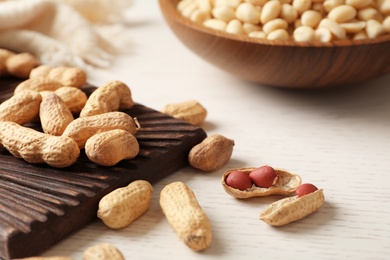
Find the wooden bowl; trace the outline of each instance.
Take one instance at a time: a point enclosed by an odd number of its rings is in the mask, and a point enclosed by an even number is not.
[[[159,0],[160,7],[167,24],[184,45],[205,60],[231,74],[248,81],[274,86],[294,88],[320,88],[350,85],[389,73],[390,73],[390,34],[373,39],[361,40],[342,40],[330,43],[299,43],[292,41],[274,41],[259,39],[255,39],[242,35],[235,35],[207,28],[182,16],[177,9],[177,5],[180,0]]]

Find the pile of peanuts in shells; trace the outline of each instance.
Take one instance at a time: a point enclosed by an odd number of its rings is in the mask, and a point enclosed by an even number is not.
[[[142,127],[136,119],[119,110],[131,108],[134,104],[129,86],[117,80],[108,82],[93,91],[89,97],[80,89],[87,83],[87,75],[82,69],[73,67],[52,67],[42,64],[30,53],[17,53],[4,49],[0,49],[0,76],[13,76],[21,79],[21,83],[17,85],[12,96],[0,104],[0,144],[14,156],[30,163],[45,163],[55,168],[67,167],[76,162],[82,148],[91,161],[100,165],[112,166],[123,160],[130,160],[136,157],[139,151],[139,145],[134,134]],[[231,169],[223,174],[221,184],[226,193],[238,199],[266,196],[274,194],[284,195],[285,198],[274,202],[260,214],[260,219],[269,225],[280,226],[302,219],[319,209],[324,203],[323,191],[310,183],[302,183],[300,176],[285,170],[265,165],[260,167]],[[176,181],[165,186],[160,193],[160,207],[168,222],[184,244],[194,251],[203,251],[212,244],[212,224],[199,204],[193,191],[184,182]],[[125,187],[119,188],[105,195],[99,202],[97,216],[108,228],[121,229],[128,226],[143,215],[150,207],[153,191],[152,185],[144,180],[136,180]],[[214,134],[207,137],[188,152],[188,164],[201,172],[212,172],[220,169],[227,164],[233,154],[234,140],[219,134]],[[200,126],[206,121],[207,111],[196,99],[183,102],[168,104],[160,111],[193,125]],[[83,253],[83,259],[120,259],[124,259],[123,255],[114,245],[107,243],[100,243],[86,249]],[[29,122],[41,122],[42,132],[25,126]],[[52,259],[51,257],[28,257],[29,260]],[[57,260],[70,260],[69,256],[57,256]],[[30,143],[30,151],[26,149],[26,143]],[[112,149],[123,151],[111,153]]]
[[[292,40],[298,42],[329,42],[346,39],[355,40],[370,39],[390,33],[390,0],[181,0],[176,7],[183,16],[206,27],[236,35],[246,35],[250,37],[271,40]]]

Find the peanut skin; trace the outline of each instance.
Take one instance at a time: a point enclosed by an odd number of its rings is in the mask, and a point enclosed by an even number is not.
[[[253,185],[252,180],[250,179],[248,174],[241,171],[235,170],[236,171],[232,171],[226,178],[225,181],[226,185],[235,189],[243,190],[247,190],[251,188]]]
[[[127,109],[131,108],[134,104],[129,87],[123,83],[119,81],[111,81],[98,88],[91,94],[86,103],[85,106],[80,113],[80,117],[90,116],[94,115],[101,114],[108,112],[118,111],[120,109]]]
[[[88,139],[85,146],[85,151],[88,158],[92,161],[100,165],[107,166],[112,166],[116,164],[120,161],[126,159],[131,159],[137,156],[139,152],[139,145],[137,140],[134,135],[124,130],[120,129],[116,129],[96,134]]]
[[[173,182],[163,188],[160,194],[160,206],[169,223],[176,232],[181,240],[190,248],[195,251],[199,251],[204,250],[209,247],[212,241],[212,233],[211,224],[207,216],[200,206],[192,190],[182,182]]]
[[[10,121],[22,125],[29,122],[34,119],[38,117],[39,113],[40,104],[42,100],[41,96],[38,92],[30,90],[26,90],[16,94],[7,100],[3,102],[0,106],[0,121]]]
[[[41,65],[31,71],[30,76],[31,79],[41,78],[45,78],[51,80],[56,81],[62,84],[62,85],[71,86],[75,87],[80,88],[85,85],[87,78],[86,72],[80,68],[60,66],[61,67],[53,67],[45,65]]]
[[[115,229],[123,228],[129,225],[147,211],[150,205],[153,191],[153,188],[149,182],[142,180],[137,180],[122,188],[119,188],[106,195],[100,200],[97,215],[108,227]]]
[[[139,128],[138,122],[127,114],[123,112],[111,112],[107,113],[101,114],[98,115],[78,118],[71,122],[64,131],[63,135],[71,138],[76,141],[80,148],[84,148],[87,140],[94,135],[99,133],[104,132],[109,130],[120,129],[124,130],[132,134],[135,134]]]
[[[18,158],[22,158],[26,161],[32,163],[46,163],[52,167],[61,168],[70,166],[76,161],[80,154],[80,150],[76,142],[71,138],[64,136],[54,136],[44,133],[39,132],[33,129],[21,126],[13,122],[0,122],[0,143],[14,156]]]
[[[268,188],[275,184],[277,182],[278,176],[277,172],[273,169],[273,167],[266,165],[264,165],[252,171],[249,175],[250,178],[257,187]]]
[[[302,184],[297,188],[295,192],[296,192],[297,196],[300,197],[307,195],[318,190],[318,188],[314,185],[310,183],[306,183]]]
[[[41,123],[42,128],[45,133],[53,135],[58,136],[62,135],[68,125],[74,120],[73,116],[71,112],[63,100],[54,93],[52,93],[43,96],[42,101],[40,105],[39,115]]]

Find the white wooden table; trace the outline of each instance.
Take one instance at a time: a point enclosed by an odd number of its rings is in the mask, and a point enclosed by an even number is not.
[[[188,167],[180,170],[156,184],[151,206],[147,213],[126,228],[119,230],[110,230],[98,219],[45,252],[43,256],[66,255],[82,260],[82,253],[87,247],[103,242],[111,243],[121,250],[127,259],[326,259],[390,259],[390,75],[348,88],[314,91],[290,90],[260,86],[237,79],[216,68],[197,57],[179,42],[167,26],[159,10],[158,1],[138,1],[128,12],[128,33],[131,39],[130,52],[116,59],[113,67],[96,71],[90,78],[97,85],[116,78],[130,85],[135,101],[159,110],[166,104],[196,99],[208,109],[207,122],[202,126],[208,134],[217,133],[236,140],[232,159],[223,169],[210,173],[203,173]],[[287,169],[300,175],[304,182],[310,182],[324,189],[326,203],[320,210],[304,219],[279,228],[272,227],[259,220],[259,213],[279,196],[238,200],[225,193],[220,183],[222,174],[228,169],[238,167],[256,167],[266,164]],[[213,241],[210,248],[200,253],[193,252],[180,241],[165,219],[158,202],[161,188],[172,181],[183,181],[192,189],[213,225]]]

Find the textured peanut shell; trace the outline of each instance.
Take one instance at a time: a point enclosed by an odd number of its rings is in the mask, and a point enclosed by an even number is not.
[[[48,76],[53,67],[46,65],[41,65],[33,69],[30,73],[29,78],[33,79],[36,78],[49,78]]]
[[[173,117],[183,120],[191,124],[200,126],[199,125],[203,124],[205,120],[207,115],[207,111],[198,101],[194,100],[190,100],[184,102],[169,104],[162,108],[161,112],[172,116]]]
[[[62,99],[72,114],[78,115],[85,105],[88,98],[85,92],[78,88],[70,86],[63,86],[58,89],[54,91],[45,90],[39,92],[43,98],[48,95],[52,93],[54,93]]]
[[[218,134],[214,134],[205,138],[202,142],[193,147],[190,151],[188,157],[189,164],[193,167],[200,170],[208,172],[217,170],[221,168],[230,160],[233,150],[234,145],[234,141],[223,136]]]
[[[46,90],[42,91],[40,91],[39,94],[41,95],[42,99],[46,96],[51,95],[49,94],[56,93],[54,91]]]
[[[160,193],[160,205],[169,223],[183,242],[190,248],[195,251],[200,251],[209,247],[212,241],[212,231],[211,224],[207,216],[200,206],[192,190],[182,182],[174,182],[165,186]]]
[[[80,112],[85,105],[88,99],[86,94],[80,89],[75,87],[69,86],[64,86],[54,91],[56,92],[53,92],[62,99],[72,113],[76,114],[80,113]]]
[[[34,78],[32,79],[27,79],[23,81],[17,85],[14,91],[14,95],[15,94],[24,90],[33,90],[38,92],[47,90],[52,91],[54,91],[59,88],[63,86],[62,84],[56,81],[50,79],[44,78]]]
[[[319,190],[301,197],[295,196],[282,199],[277,201],[273,203],[266,209],[260,214],[260,219],[270,225],[275,226],[282,226],[292,222],[296,221],[305,217],[318,210],[324,203],[324,197],[323,190],[319,188]]]
[[[46,163],[51,166],[59,168],[67,167],[75,163],[80,154],[80,150],[76,142],[71,138],[64,136],[53,136],[45,133],[39,132],[31,128],[21,126],[13,122],[0,122],[0,143],[14,156],[18,158],[22,158],[26,161],[32,163]]]
[[[38,92],[30,90],[26,90],[16,94],[7,100],[0,104],[0,121],[9,121],[17,123],[21,125],[29,122],[38,117],[39,113],[40,104],[42,100],[41,96]]]
[[[125,187],[119,188],[106,195],[100,200],[98,208],[97,215],[103,222],[107,226],[114,229],[118,229],[123,228],[131,224],[135,220],[145,213],[149,209],[153,191],[153,188],[149,182],[142,180],[137,180]]]
[[[107,243],[102,243],[95,245],[88,248],[84,251],[83,256],[83,260],[125,260],[124,256],[123,255],[116,247],[111,244]]]
[[[78,118],[71,122],[64,131],[63,136],[67,136],[71,138],[76,141],[80,148],[84,148],[86,141],[91,137],[96,134],[107,131],[117,129],[121,129],[126,131],[134,135],[139,128],[137,121],[127,114],[123,112],[111,112],[92,116]]]
[[[12,56],[16,54],[15,53],[6,49],[0,48],[0,76],[3,75],[7,75],[8,73],[6,65],[6,60]]]
[[[125,84],[119,81],[111,81],[98,88],[91,94],[86,103],[84,107],[80,113],[80,117],[96,115],[120,110],[121,109],[127,109],[131,108],[134,104],[131,94],[130,88]]]
[[[42,101],[40,105],[39,115],[42,128],[44,132],[51,135],[60,136],[64,132],[66,128],[74,119],[73,115],[63,100],[54,93],[49,93],[51,94],[43,95]]]
[[[40,62],[39,61],[35,56],[29,53],[20,53],[13,55],[6,60],[6,67],[9,74],[20,78],[29,78],[29,73],[30,75],[31,70],[38,66],[39,66]]]
[[[124,130],[116,129],[96,134],[91,137],[86,141],[85,150],[87,157],[92,161],[100,165],[107,166],[112,166],[118,163],[119,161],[127,159],[132,159],[138,155],[139,151],[139,145],[137,140],[134,135]]]
[[[242,199],[254,197],[259,197],[273,195],[289,195],[295,192],[296,189],[298,188],[302,181],[300,176],[292,173],[280,168],[274,168],[278,175],[278,179],[275,184],[267,188],[263,188],[252,185],[251,189],[245,190],[241,190],[233,188],[226,184],[226,179],[228,175],[232,172],[237,170],[248,174],[252,171],[256,169],[256,167],[252,167],[250,168],[242,168],[230,169],[223,174],[222,179],[222,185],[225,191],[230,195],[237,198]]]
[[[79,68],[75,67],[64,67],[66,66],[53,67],[45,65],[42,65],[33,69],[30,74],[30,79],[41,78],[45,78],[59,82],[63,85],[72,86],[79,88],[85,85],[87,79],[87,75],[85,71]]]

